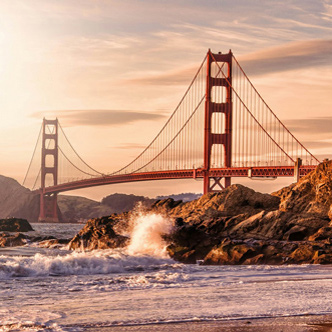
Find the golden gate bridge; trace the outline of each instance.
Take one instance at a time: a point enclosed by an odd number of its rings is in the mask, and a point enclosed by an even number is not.
[[[220,53],[214,54],[209,50],[183,97],[166,123],[151,143],[132,161],[120,169],[106,174],[99,172],[84,162],[68,140],[58,120],[44,120],[26,176],[23,184],[27,186],[40,196],[40,221],[58,221],[57,193],[95,186],[138,181],[146,181],[172,179],[203,179],[203,192],[219,191],[229,186],[233,177],[253,177],[257,178],[293,176],[299,178],[312,171],[319,162],[294,136],[278,118],[255,88],[230,50],[227,54]]]

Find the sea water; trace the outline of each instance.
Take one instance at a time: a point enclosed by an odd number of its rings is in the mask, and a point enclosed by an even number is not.
[[[128,326],[157,326],[157,324],[205,321],[216,321],[248,319],[260,317],[278,317],[310,314],[314,315],[332,313],[332,267],[315,265],[283,266],[218,266],[186,265],[176,262],[168,257],[160,234],[171,232],[172,226],[169,220],[157,215],[139,215],[134,222],[131,233],[132,240],[128,248],[111,250],[77,251],[69,251],[66,247],[53,249],[42,248],[35,244],[28,244],[22,247],[0,249],[0,331],[83,331],[105,327]],[[82,225],[64,224],[32,224],[35,230],[34,234],[53,235],[59,238],[71,237],[76,234]]]

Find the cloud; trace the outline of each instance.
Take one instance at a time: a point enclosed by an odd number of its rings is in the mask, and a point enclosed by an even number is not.
[[[164,114],[151,113],[135,111],[121,110],[62,110],[60,111],[49,111],[33,113],[31,116],[36,118],[49,117],[58,117],[61,122],[63,120],[67,127],[69,125],[74,126],[78,125],[85,126],[99,126],[120,125],[129,124],[140,121],[152,121],[161,119],[166,118]]]
[[[332,142],[325,141],[321,141],[317,140],[318,141],[301,141],[301,142],[306,148],[311,149],[317,149],[330,148],[332,151]]]
[[[314,40],[299,42],[295,42],[280,46],[267,49],[243,56],[238,58],[241,65],[247,74],[252,75],[259,75],[276,72],[280,72],[311,67],[324,66],[332,66],[332,39],[328,40],[322,39],[320,40]]]
[[[181,68],[177,70],[173,70],[158,74],[145,76],[126,80],[129,83],[144,85],[189,85],[195,74],[199,66],[200,65],[195,65],[185,68]]]
[[[271,73],[288,71],[305,68],[327,66],[332,66],[332,39],[330,40],[313,40],[286,44],[276,47],[270,48],[239,57],[239,62],[241,66],[249,76],[256,76]],[[189,83],[194,76],[199,66],[198,62],[197,64],[184,67],[160,73],[150,74],[135,78],[124,80],[129,83],[144,85],[185,85]]]
[[[289,130],[293,133],[316,135],[317,134],[323,135],[324,134],[328,134],[332,137],[332,116],[330,117],[324,117],[304,119],[299,119],[283,120],[283,122]]]

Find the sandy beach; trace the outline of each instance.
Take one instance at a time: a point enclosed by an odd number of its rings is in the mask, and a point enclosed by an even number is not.
[[[231,320],[210,321],[174,323],[166,324],[158,324],[130,326],[107,327],[95,328],[89,328],[85,331],[94,332],[148,332],[152,331],[157,332],[218,332],[249,332],[253,331],[262,332],[313,332],[327,332],[332,331],[332,315],[307,315],[305,316],[282,317],[274,318],[263,318],[239,320]]]

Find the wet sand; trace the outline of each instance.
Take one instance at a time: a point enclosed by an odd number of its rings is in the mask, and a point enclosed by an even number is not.
[[[92,332],[174,332],[255,332],[318,332],[332,332],[332,315],[308,315],[306,316],[285,317],[275,318],[263,318],[239,320],[227,320],[202,322],[191,322],[175,323],[127,326],[89,328],[85,331]]]

